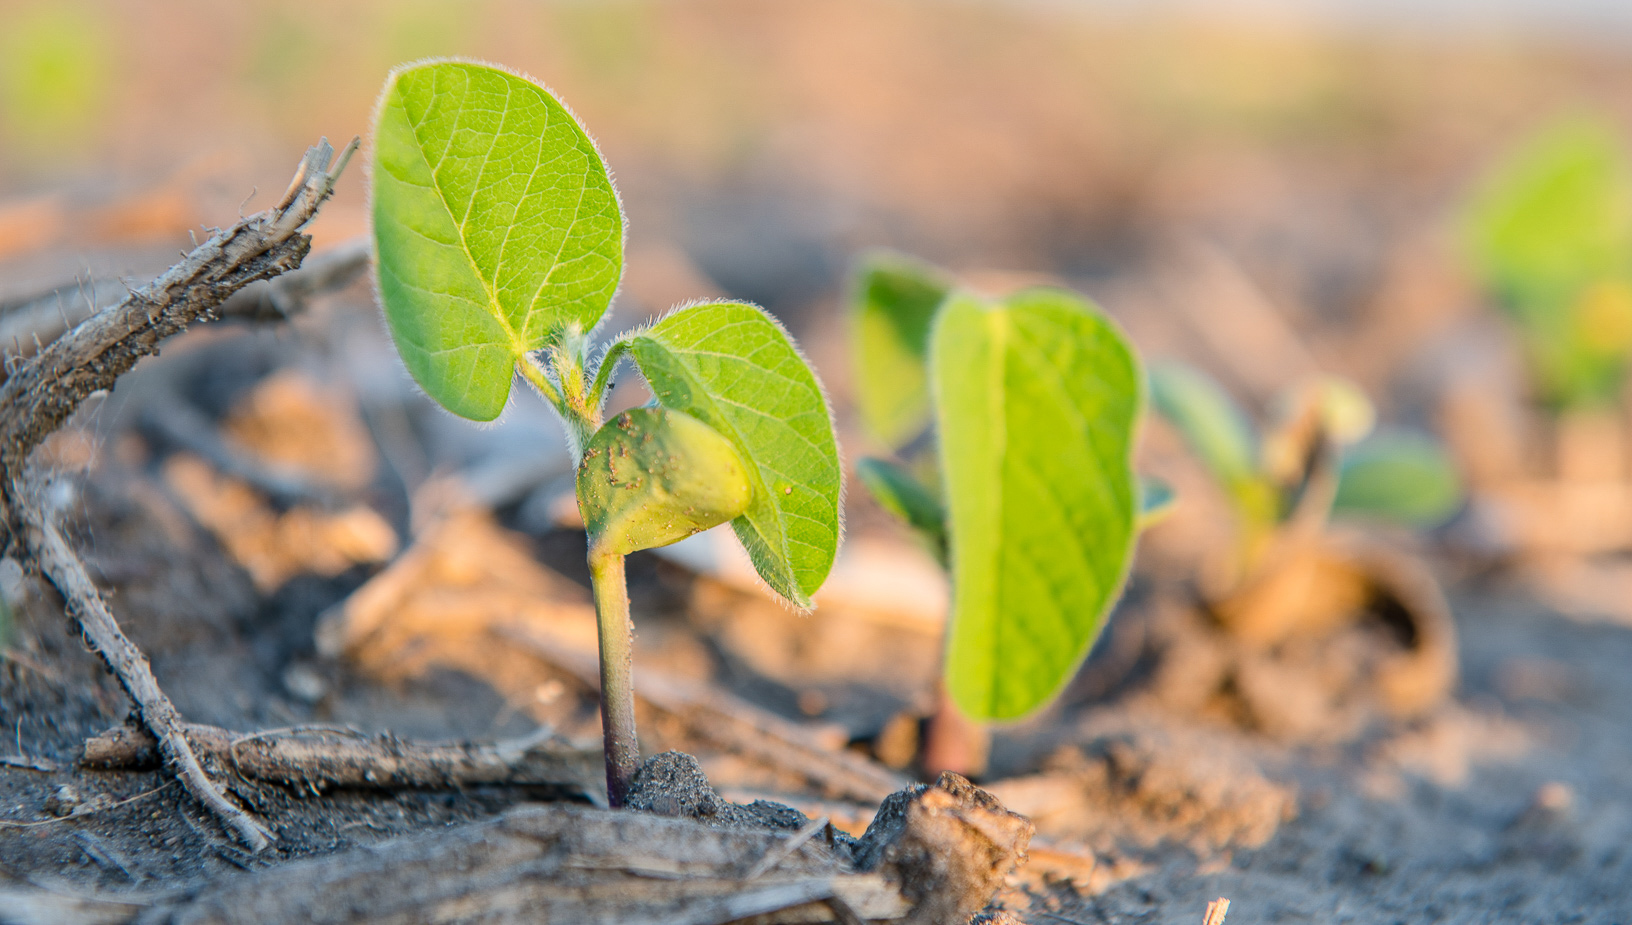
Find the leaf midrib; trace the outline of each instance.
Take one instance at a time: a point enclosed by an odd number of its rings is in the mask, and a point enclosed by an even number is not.
[[[987,323],[992,338],[989,344],[993,361],[989,364],[987,393],[993,430],[991,436],[995,451],[993,462],[993,490],[996,495],[994,528],[1001,532],[1006,501],[1002,476],[1006,462],[1008,440],[1006,390],[1008,351],[1009,318],[1007,309],[987,310]],[[993,548],[994,559],[985,564],[994,571],[990,599],[987,604],[987,614],[995,615],[1000,612],[1000,604],[1004,597],[1004,573],[1000,561],[1003,539],[1000,535]],[[998,674],[995,670],[988,673],[986,688],[987,714],[997,714]],[[1005,651],[1004,620],[993,619],[993,652]]]
[[[426,167],[431,180],[431,188],[459,237],[459,248],[488,299],[487,309],[492,317],[501,327],[509,339],[513,357],[519,357],[526,353],[526,348],[500,307],[494,290],[481,271],[469,248],[464,225],[455,217],[436,174],[436,168],[430,163],[426,154],[425,141],[420,132],[420,124],[409,118],[406,105],[399,90],[398,105],[414,136],[416,152]],[[454,136],[459,130],[459,120],[463,113],[468,95],[468,81],[467,92],[460,100],[459,108],[454,115],[454,124],[450,134],[448,145],[451,150]],[[486,156],[491,157],[491,145]]]

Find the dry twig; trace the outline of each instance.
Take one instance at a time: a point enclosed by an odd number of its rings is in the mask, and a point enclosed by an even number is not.
[[[0,828],[34,828],[53,824],[121,807],[159,793],[176,783],[173,779],[157,787],[117,801],[109,801],[105,798],[81,803],[67,814],[45,819],[22,822],[0,819]]]
[[[872,921],[900,921],[911,907],[881,873],[852,872],[842,858],[818,843],[807,843],[785,861],[779,876],[746,884],[734,874],[783,839],[781,832],[710,828],[691,820],[556,804],[514,809],[492,821],[423,833],[337,855],[282,864],[247,876],[225,877],[195,889],[136,900],[126,897],[74,898],[0,887],[0,907],[19,909],[22,922],[204,921],[226,923],[446,922],[610,922],[718,925],[749,917],[765,923],[822,921],[812,908],[834,898]]]
[[[403,788],[448,789],[480,785],[541,786],[573,788],[593,798],[603,796],[597,787],[603,778],[600,748],[573,748],[548,734],[486,744],[461,743],[433,744],[404,741],[388,734],[375,736],[333,729],[292,728],[241,735],[211,725],[183,724],[183,731],[197,753],[244,777],[316,792],[328,788]],[[157,741],[146,730],[122,725],[86,741],[80,762],[88,768],[131,771],[158,763]]]
[[[372,254],[370,240],[361,236],[312,255],[297,268],[277,278],[249,284],[223,301],[215,311],[221,320],[254,323],[284,322],[304,312],[311,299],[344,288],[365,271]],[[0,349],[7,348],[8,364],[31,356],[75,326],[103,311],[120,304],[133,294],[119,278],[106,277],[71,281],[32,297],[0,305]]]
[[[357,144],[354,139],[331,170],[335,150],[324,140],[306,152],[288,189],[277,204],[216,233],[159,278],[82,323],[17,368],[0,388],[0,488],[11,539],[57,588],[89,645],[103,658],[135,704],[142,723],[152,732],[166,761],[187,790],[255,851],[267,846],[271,833],[230,801],[205,774],[183,732],[179,713],[157,684],[145,655],[124,635],[80,559],[67,542],[47,501],[48,478],[28,469],[32,451],[67,420],[87,396],[108,389],[142,357],[156,352],[161,342],[199,320],[209,320],[220,303],[251,282],[271,278],[298,267],[310,248],[310,238],[300,231],[316,214]]]

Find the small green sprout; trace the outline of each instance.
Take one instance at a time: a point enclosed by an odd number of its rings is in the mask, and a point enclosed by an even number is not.
[[[1465,215],[1466,236],[1477,277],[1518,327],[1540,400],[1556,409],[1614,405],[1619,401],[1632,349],[1632,161],[1614,126],[1583,116],[1553,124],[1531,139],[1493,172]]]
[[[626,554],[672,543],[721,523],[730,523],[768,587],[803,609],[831,570],[840,532],[840,464],[829,408],[815,375],[781,326],[758,306],[729,302],[693,305],[613,340],[593,363],[589,335],[605,314],[623,271],[623,213],[599,152],[571,114],[544,87],[502,69],[464,61],[435,61],[398,68],[388,78],[376,116],[371,192],[379,292],[389,330],[408,370],[427,394],[455,414],[483,422],[500,416],[518,372],[564,420],[577,470],[576,490],[586,529],[599,626],[603,722],[610,803],[622,806],[639,761],[631,673],[632,630],[624,571]],[[655,397],[653,405],[624,412],[603,425],[601,412],[615,369],[627,355],[644,375]]]
[[[1143,407],[1144,377],[1137,354],[1121,332],[1092,302],[1065,290],[1032,287],[993,300],[959,288],[945,272],[901,255],[878,253],[863,261],[852,305],[852,330],[859,408],[874,437],[895,459],[863,458],[856,474],[881,505],[913,529],[951,573],[954,595],[944,654],[943,689],[962,716],[980,722],[1021,718],[1050,702],[1085,659],[1123,585],[1148,496],[1134,475],[1132,457]],[[1149,498],[1166,497],[1165,489],[1150,488]],[[935,441],[920,439],[933,428]]]
[[[1329,377],[1316,380],[1291,393],[1279,426],[1261,439],[1249,418],[1221,387],[1197,369],[1178,363],[1162,363],[1151,369],[1152,402],[1158,413],[1175,426],[1230,499],[1240,528],[1239,570],[1249,574],[1278,533],[1292,521],[1319,527],[1332,515],[1388,521],[1415,527],[1431,527],[1448,519],[1462,504],[1462,489],[1456,470],[1441,444],[1425,435],[1407,433],[1371,435],[1376,415],[1364,393],[1347,381]]]

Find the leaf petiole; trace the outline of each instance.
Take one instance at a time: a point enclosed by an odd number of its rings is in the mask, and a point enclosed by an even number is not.
[[[523,354],[522,360],[517,365],[524,378],[548,401],[550,405],[560,411],[564,409],[561,393],[549,378],[543,366],[533,354]]]
[[[599,426],[598,413],[593,413],[583,406],[581,392],[576,398],[557,386],[550,378],[544,367],[533,354],[524,354],[517,367],[523,376],[559,414],[568,430],[569,446],[575,466],[579,461],[583,450]]]

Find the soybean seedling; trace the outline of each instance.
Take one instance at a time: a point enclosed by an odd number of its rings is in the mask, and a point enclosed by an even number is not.
[[[1460,507],[1463,497],[1460,479],[1444,448],[1431,437],[1407,432],[1371,435],[1376,415],[1370,400],[1354,384],[1331,376],[1311,381],[1285,395],[1277,425],[1262,436],[1229,394],[1199,370],[1179,363],[1162,363],[1151,371],[1152,400],[1157,412],[1174,425],[1222,489],[1234,510],[1238,530],[1234,553],[1212,590],[1221,611],[1239,610],[1264,609],[1256,596],[1240,593],[1256,584],[1264,587],[1279,573],[1309,564],[1331,517],[1362,519],[1424,529],[1442,523]],[[1300,620],[1295,602],[1279,608],[1287,613],[1242,615],[1241,619],[1275,625],[1277,633]]]
[[[625,219],[599,151],[570,112],[542,86],[503,69],[465,61],[435,61],[402,67],[390,74],[376,112],[371,188],[378,289],[388,328],[407,369],[427,394],[457,416],[491,422],[505,409],[517,373],[562,417],[577,471],[576,494],[586,528],[599,633],[602,711],[609,801],[622,806],[639,762],[631,673],[632,628],[624,572],[625,555],[672,542],[729,521],[765,584],[795,606],[805,609],[832,566],[840,533],[840,468],[829,408],[815,375],[781,326],[759,307],[734,301],[692,305],[615,339],[593,358],[590,334],[606,312],[622,273]],[[601,421],[613,372],[628,356],[650,384],[654,402]]]
[[[1312,381],[1286,395],[1277,424],[1263,437],[1234,399],[1202,371],[1176,362],[1157,364],[1151,371],[1152,401],[1157,412],[1175,426],[1230,500],[1239,526],[1238,565],[1242,571],[1251,571],[1276,533],[1298,524],[1319,530],[1331,516],[1361,518],[1423,528],[1438,525],[1456,511],[1462,502],[1461,482],[1447,453],[1434,438],[1409,432],[1372,435],[1376,411],[1360,388],[1335,376]]]
[[[1087,655],[1124,583],[1142,516],[1142,493],[1131,462],[1144,398],[1144,377],[1138,356],[1119,329],[1089,300],[1066,290],[1033,287],[992,299],[958,287],[947,274],[910,258],[880,252],[863,261],[852,302],[852,342],[858,403],[864,423],[891,456],[862,459],[856,473],[875,498],[916,532],[952,575],[953,607],[944,643],[941,689],[922,754],[926,770],[976,770],[981,759],[959,738],[979,733],[976,724],[1024,717],[1052,701]]]
[[[1547,127],[1526,142],[1495,169],[1471,203],[1465,218],[1465,235],[1476,276],[1514,324],[1522,342],[1538,397],[1545,405],[1564,412],[1619,402],[1632,349],[1632,161],[1612,125],[1578,116]]]

